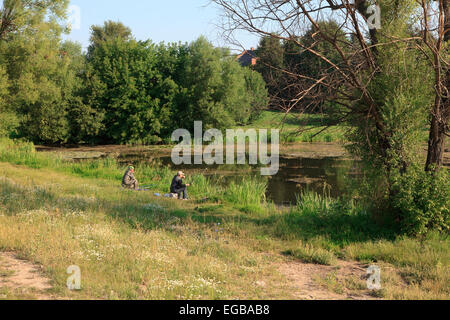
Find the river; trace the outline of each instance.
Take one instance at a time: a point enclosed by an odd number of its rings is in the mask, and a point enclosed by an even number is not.
[[[348,192],[350,184],[359,176],[358,161],[350,159],[341,145],[330,143],[316,143],[314,144],[294,144],[286,145],[281,148],[280,167],[276,175],[267,177],[267,191],[266,198],[278,205],[286,205],[295,203],[301,192],[307,190],[335,197],[342,196]],[[114,157],[125,166],[129,164],[138,165],[142,163],[149,163],[171,167],[175,171],[182,170],[188,174],[203,174],[222,184],[226,184],[232,181],[238,182],[251,175],[260,176],[260,166],[240,165],[173,165],[170,155],[171,150],[166,147],[138,147],[116,146],[100,146],[96,147],[62,148],[37,147],[37,151],[62,153],[63,158],[73,161],[84,161],[91,159],[106,157]]]

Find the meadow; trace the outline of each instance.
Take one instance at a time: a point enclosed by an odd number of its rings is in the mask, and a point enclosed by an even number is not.
[[[300,263],[331,267],[334,271],[323,277],[311,275],[317,285],[331,292],[344,292],[364,293],[374,298],[397,299],[448,299],[450,295],[449,263],[450,259],[448,236],[435,233],[419,238],[398,235],[395,226],[381,219],[374,219],[365,205],[351,199],[333,199],[325,195],[306,193],[293,207],[278,207],[265,200],[265,184],[263,180],[247,178],[244,183],[218,187],[201,175],[192,176],[191,201],[177,201],[153,196],[154,192],[165,193],[174,173],[164,167],[138,166],[137,171],[139,178],[153,183],[149,192],[125,191],[119,185],[125,168],[112,159],[71,162],[53,154],[37,153],[31,143],[1,139],[0,144],[0,251],[13,251],[21,257],[41,265],[44,274],[53,281],[49,293],[56,298],[79,299],[294,299],[297,293],[288,276],[281,271],[279,266]],[[365,287],[365,280],[352,274],[336,277],[343,262],[354,262],[364,266],[375,264],[381,268],[382,290],[370,291]],[[82,269],[82,291],[69,291],[66,286],[67,268],[75,264]],[[17,292],[12,289],[0,288],[0,296],[6,299],[33,296],[33,292]]]
[[[347,133],[352,129],[346,122],[333,126],[330,117],[326,114],[309,114],[305,113],[301,114],[293,112],[287,113],[276,111],[264,110],[258,118],[249,125],[242,128],[269,128],[280,129],[280,141],[285,143],[312,142],[335,142],[344,143],[348,142]],[[419,139],[425,144],[428,140],[428,135],[427,128],[424,127]]]

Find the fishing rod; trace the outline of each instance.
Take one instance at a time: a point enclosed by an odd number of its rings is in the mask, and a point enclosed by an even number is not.
[[[141,188],[152,188],[157,186],[157,184],[148,184],[150,185],[145,185],[139,187]]]

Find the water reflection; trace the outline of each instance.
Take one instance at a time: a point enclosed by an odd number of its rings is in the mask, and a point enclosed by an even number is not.
[[[357,161],[333,157],[328,157],[317,159],[294,157],[280,157],[280,168],[278,174],[270,177],[261,177],[259,167],[247,165],[188,165],[184,164],[178,165],[173,164],[170,157],[166,156],[143,159],[143,158],[136,155],[122,155],[118,160],[123,163],[133,163],[152,162],[156,165],[169,166],[175,171],[182,170],[188,174],[202,174],[220,184],[227,184],[232,181],[239,182],[250,175],[262,179],[267,179],[268,186],[266,197],[275,203],[281,205],[295,204],[302,191],[308,190],[336,197],[346,194],[349,190],[349,184],[358,176]]]
[[[303,154],[292,156],[280,156],[280,168],[278,174],[267,178],[260,176],[260,167],[247,165],[177,165],[173,164],[168,152],[160,151],[150,151],[143,148],[115,147],[101,149],[94,147],[90,149],[65,151],[42,148],[38,151],[53,151],[60,152],[64,159],[71,159],[77,161],[81,161],[98,158],[111,157],[115,158],[125,166],[131,164],[138,165],[144,163],[159,166],[169,166],[175,171],[182,170],[189,174],[203,174],[223,186],[233,181],[238,182],[252,175],[260,179],[267,179],[268,187],[266,197],[278,205],[285,205],[295,203],[302,191],[307,190],[336,197],[348,194],[349,186],[359,176],[358,161],[346,159],[342,156],[342,152],[335,146],[331,146],[327,144],[315,145],[310,144],[301,146]]]

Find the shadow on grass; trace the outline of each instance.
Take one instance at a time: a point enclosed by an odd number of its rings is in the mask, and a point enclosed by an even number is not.
[[[330,241],[335,245],[344,246],[351,243],[358,242],[374,241],[383,239],[390,240],[394,240],[396,236],[396,232],[392,225],[387,222],[375,222],[370,215],[361,213],[351,214],[333,212],[326,214],[304,213],[298,213],[294,212],[282,216],[274,215],[259,222],[260,224],[268,226],[272,234],[277,237],[287,240],[302,240],[307,241],[319,237],[323,237]]]
[[[8,215],[14,215],[25,211],[34,210],[59,208],[68,212],[79,211],[85,212],[92,211],[102,211],[109,216],[115,219],[119,219],[133,228],[144,230],[162,229],[171,232],[174,224],[181,225],[196,223],[213,227],[220,223],[223,227],[232,226],[250,233],[256,238],[262,237],[277,238],[283,240],[298,240],[309,241],[321,236],[334,245],[344,246],[350,243],[380,240],[385,239],[394,240],[396,235],[394,228],[387,224],[376,223],[366,211],[336,206],[313,210],[300,210],[296,207],[287,213],[278,212],[274,213],[245,213],[226,204],[218,204],[197,202],[190,208],[168,207],[154,203],[142,204],[142,198],[132,196],[114,200],[96,199],[89,201],[82,198],[61,197],[54,190],[37,187],[25,187],[14,184],[7,180],[0,180],[0,208]]]
[[[191,209],[182,208],[146,210],[139,206],[125,203],[120,206],[116,206],[109,212],[113,217],[125,220],[132,226],[148,229],[160,228],[170,231],[172,218],[178,218],[177,224],[195,223],[213,226],[220,223],[224,226],[233,226],[253,234],[255,238],[266,237],[284,240],[300,240],[308,242],[321,237],[334,246],[344,247],[350,243],[383,240],[395,240],[397,233],[393,225],[386,222],[377,222],[372,219],[371,215],[365,212],[351,213],[339,212],[332,210],[325,213],[301,213],[293,211],[289,213],[279,213],[267,215],[262,215],[254,213],[244,213],[238,210],[222,205],[205,204],[204,206]]]

